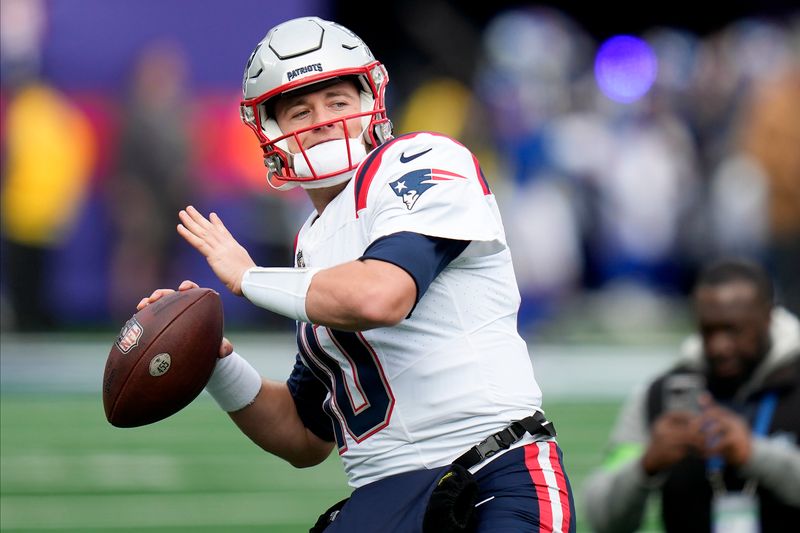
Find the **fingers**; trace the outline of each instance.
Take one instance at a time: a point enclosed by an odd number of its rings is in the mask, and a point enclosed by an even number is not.
[[[682,457],[691,450],[699,450],[703,449],[705,435],[702,430],[702,421],[699,416],[686,412],[676,412],[663,413],[657,420],[652,430],[652,440],[658,443],[658,445],[671,450],[675,457]]]
[[[181,210],[178,215],[181,222],[176,228],[179,234],[190,244],[205,256],[207,257],[214,252],[214,250],[224,246],[225,240],[233,238],[216,213],[210,213],[210,220],[205,218],[199,211],[192,206],[187,206],[186,210]]]
[[[686,411],[673,411],[665,414],[665,418],[669,421],[670,424],[684,426],[688,425],[696,417],[693,413]]]
[[[179,217],[186,227],[193,231],[198,231],[216,229],[220,229],[227,232],[226,228],[220,217],[214,212],[210,213],[208,218],[202,215],[197,209],[190,205],[186,209],[179,212]]]
[[[232,236],[220,218],[215,212],[211,212],[209,216],[211,223],[221,231],[224,235],[233,237]]]
[[[213,228],[211,222],[208,220],[192,206],[187,206],[186,209],[179,211],[178,216],[183,226],[194,235],[203,239],[206,239]]]
[[[211,225],[209,221],[198,212],[192,206],[188,206],[185,210],[181,210],[178,215],[181,222],[178,228],[182,227],[199,242],[204,242],[208,238]]]
[[[223,337],[220,349],[219,357],[222,358],[226,357],[233,352],[233,346],[231,342],[227,338]]]
[[[699,417],[689,412],[683,411],[672,411],[662,415],[659,420],[659,427],[660,433],[667,434],[677,434],[690,432],[698,422]]]
[[[180,213],[185,214],[185,217],[182,217],[182,221],[191,223],[201,228],[208,228],[212,225],[210,221],[204,216],[195,208],[190,205],[185,208],[187,209],[181,211]]]
[[[722,455],[730,464],[741,465],[749,459],[752,449],[752,441],[751,430],[743,418],[723,408],[716,407],[707,411],[704,415],[705,452],[707,456]]]
[[[205,256],[207,256],[206,245],[205,241],[201,238],[196,235],[188,229],[182,224],[178,224],[176,229],[179,234],[191,245]]]
[[[179,217],[184,225],[191,231],[199,236],[203,237],[214,232],[215,229],[223,232],[223,234],[228,234],[227,230],[219,216],[215,213],[211,212],[208,219],[202,215],[197,209],[190,205],[186,209],[179,212]]]
[[[151,295],[141,299],[136,308],[139,311],[148,305],[157,301],[168,294],[174,293],[176,291],[172,289],[156,289]],[[190,280],[184,280],[178,287],[179,292],[195,288],[199,288],[198,284]]]
[[[182,291],[191,289],[195,288],[199,288],[198,284],[190,280],[186,280],[182,281],[178,288],[178,290]]]
[[[156,301],[167,294],[175,292],[173,289],[157,289],[149,296],[142,299],[137,305],[137,311],[142,309],[148,305]]]
[[[698,403],[702,411],[703,410],[712,407],[716,405],[710,393],[703,391],[698,397]]]
[[[702,425],[705,432],[710,435],[714,435],[728,430],[737,420],[738,416],[724,408],[717,406],[712,406],[704,410],[702,416]]]
[[[704,447],[705,456],[710,457],[716,455],[721,455],[727,458],[730,454],[733,446],[735,446],[736,441],[725,426],[719,426],[714,432],[707,435]]]
[[[701,416],[695,416],[688,425],[687,432],[690,436],[690,442],[693,448],[700,450],[702,449],[705,443],[704,422]]]

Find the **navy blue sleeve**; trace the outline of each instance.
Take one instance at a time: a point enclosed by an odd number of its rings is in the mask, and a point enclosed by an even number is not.
[[[403,269],[414,279],[417,289],[416,303],[420,300],[437,275],[454,259],[465,250],[470,241],[458,240],[434,237],[412,232],[400,232],[382,237],[371,243],[360,259],[376,259],[391,263]]]
[[[317,436],[326,441],[333,442],[335,438],[331,418],[323,411],[323,403],[327,395],[327,389],[322,383],[303,362],[298,353],[293,370],[287,382],[288,387],[293,399],[299,416],[305,426]]]

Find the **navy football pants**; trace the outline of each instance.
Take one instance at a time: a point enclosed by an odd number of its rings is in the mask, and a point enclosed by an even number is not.
[[[555,442],[535,442],[510,451],[479,470],[475,475],[480,487],[478,499],[478,533],[538,533],[553,532],[572,533],[576,532],[574,502],[568,478],[563,468],[561,450]]]

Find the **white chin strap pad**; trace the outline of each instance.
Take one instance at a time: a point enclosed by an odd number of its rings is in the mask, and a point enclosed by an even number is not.
[[[360,138],[339,139],[322,143],[314,146],[305,151],[306,158],[301,154],[295,154],[292,162],[295,173],[298,177],[309,177],[313,175],[311,170],[312,166],[317,175],[330,174],[338,171],[339,173],[329,178],[302,183],[303,188],[313,188],[328,187],[345,181],[352,176],[352,170],[348,168],[347,149],[349,148],[352,165],[358,165],[366,156],[366,148]]]
[[[350,170],[341,174],[320,180],[317,180],[305,182],[295,182],[301,186],[305,190],[314,189],[318,189],[330,187],[344,183],[351,179],[355,171],[356,170]]]
[[[273,189],[284,191],[300,186],[305,189],[316,189],[334,186],[347,181],[353,176],[354,169],[346,170],[348,166],[347,153],[347,146],[344,139],[329,141],[306,150],[306,154],[311,164],[311,167],[302,154],[290,154],[292,168],[298,177],[309,177],[313,175],[311,171],[312,166],[318,175],[342,171],[328,178],[302,182],[292,181],[282,181],[280,176],[273,176],[268,170],[267,181]],[[358,138],[348,140],[352,164],[357,166],[366,156],[367,152],[364,143]]]

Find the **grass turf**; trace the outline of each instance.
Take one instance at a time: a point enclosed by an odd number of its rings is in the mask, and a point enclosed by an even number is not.
[[[300,471],[259,449],[242,434],[205,394],[190,406],[163,422],[139,428],[117,429],[106,423],[100,397],[86,394],[38,395],[22,393],[0,395],[0,529],[5,532],[66,532],[159,533],[218,532],[305,533],[324,509],[350,494],[336,454],[320,466]],[[544,406],[549,417],[555,421],[576,500],[579,531],[589,531],[581,525],[580,487],[589,470],[600,462],[605,441],[619,405],[615,401],[552,402]]]

